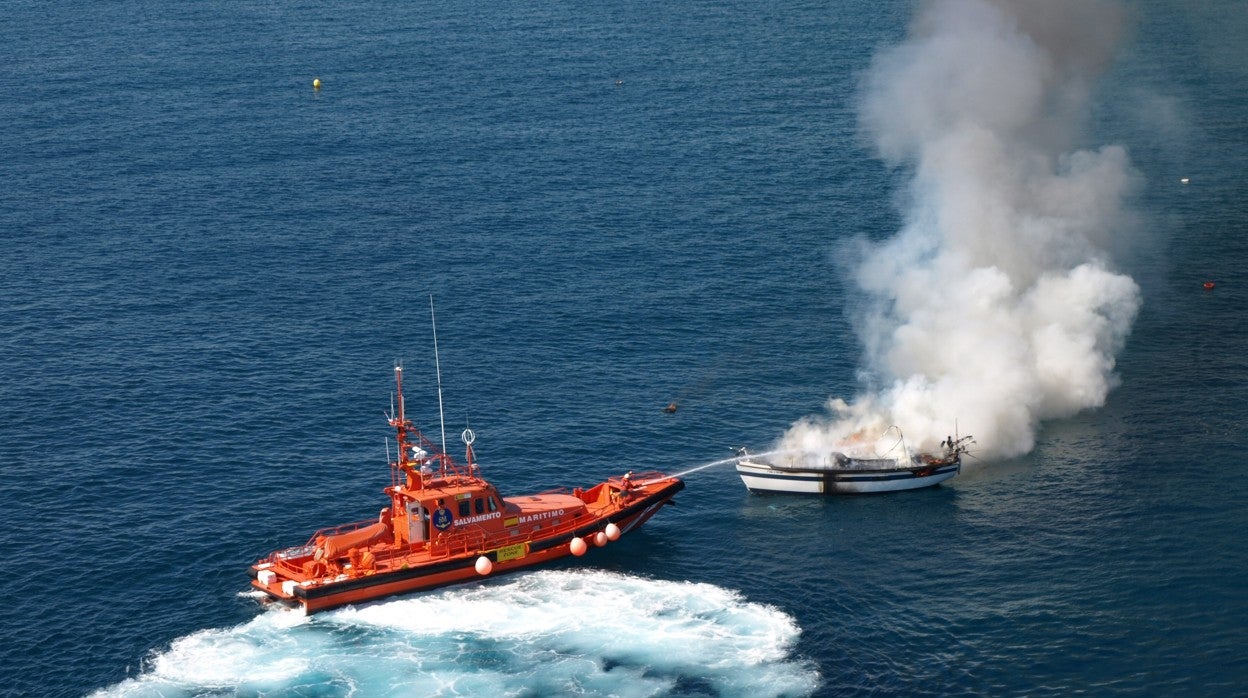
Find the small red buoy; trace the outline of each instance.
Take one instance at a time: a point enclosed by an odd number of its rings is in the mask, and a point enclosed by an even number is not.
[[[1207,281],[1203,283],[1203,288],[1206,290],[1211,290],[1215,287],[1215,283],[1211,281]]]

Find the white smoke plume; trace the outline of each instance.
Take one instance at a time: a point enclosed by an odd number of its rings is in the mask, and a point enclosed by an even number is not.
[[[827,416],[803,418],[786,432],[776,447],[825,454],[857,436],[879,437],[890,425],[899,425],[911,450],[931,450],[957,427],[975,436],[981,456],[1009,457],[1030,451],[1040,422],[1100,406],[1115,383],[1114,364],[1140,305],[1140,290],[1132,279],[1113,270],[1105,250],[1138,227],[1125,202],[1138,184],[1125,150],[1117,145],[1083,150],[1078,145],[1094,80],[1112,58],[1126,18],[1117,3],[1097,0],[934,0],[922,3],[905,42],[878,52],[865,79],[860,118],[885,161],[913,172],[904,207],[905,227],[891,239],[867,248],[856,282],[874,301],[858,327],[865,351],[866,373],[876,379],[849,403],[833,398]],[[879,444],[896,443],[895,433]]]

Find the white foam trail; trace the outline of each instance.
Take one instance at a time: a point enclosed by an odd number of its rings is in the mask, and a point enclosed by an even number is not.
[[[158,696],[222,694],[341,694],[379,696],[440,695],[519,695],[654,696],[692,684],[722,696],[808,695],[818,689],[819,677],[813,666],[790,656],[800,631],[791,617],[772,607],[750,603],[735,592],[707,584],[656,581],[601,571],[537,571],[486,584],[450,588],[357,608],[347,608],[306,618],[297,613],[270,611],[236,628],[202,631],[174,641],[169,649],[152,655],[141,675],[99,692],[96,696]]]
[[[831,399],[828,417],[803,418],[782,437],[779,448],[826,453],[854,434],[879,435],[892,424],[901,425],[911,449],[932,450],[958,427],[976,436],[983,456],[1012,456],[1031,450],[1039,422],[1100,406],[1115,383],[1114,364],[1138,309],[1141,294],[1133,279],[1112,270],[1108,253],[1139,227],[1125,203],[1137,182],[1124,149],[1113,145],[1094,150],[1077,148],[1095,78],[1111,59],[1123,21],[1123,10],[1112,0],[932,0],[922,3],[905,42],[876,54],[866,81],[860,119],[887,161],[913,170],[902,231],[879,245],[864,244],[856,282],[872,301],[856,327],[865,347],[866,387],[852,402]]]

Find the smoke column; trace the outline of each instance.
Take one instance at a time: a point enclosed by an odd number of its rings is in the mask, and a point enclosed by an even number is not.
[[[1117,3],[1094,0],[934,0],[922,3],[905,42],[878,52],[865,79],[859,120],[887,163],[913,173],[903,207],[905,226],[890,240],[864,247],[855,282],[872,300],[856,326],[865,349],[864,374],[875,378],[852,402],[832,398],[828,415],[801,419],[786,432],[776,447],[819,454],[842,449],[859,434],[872,444],[891,424],[901,426],[910,449],[934,449],[957,424],[963,434],[975,434],[980,455],[1005,458],[1030,451],[1040,422],[1100,406],[1115,383],[1113,368],[1141,302],[1139,288],[1131,278],[1113,270],[1106,250],[1138,227],[1125,202],[1138,184],[1125,150],[1115,144],[1089,150],[1078,143],[1094,80],[1110,62],[1126,18]],[[895,433],[878,444],[896,443]]]

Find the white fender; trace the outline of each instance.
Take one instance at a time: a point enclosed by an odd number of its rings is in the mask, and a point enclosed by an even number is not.
[[[493,564],[489,557],[482,555],[476,560],[475,569],[478,574],[483,576],[491,574]]]

